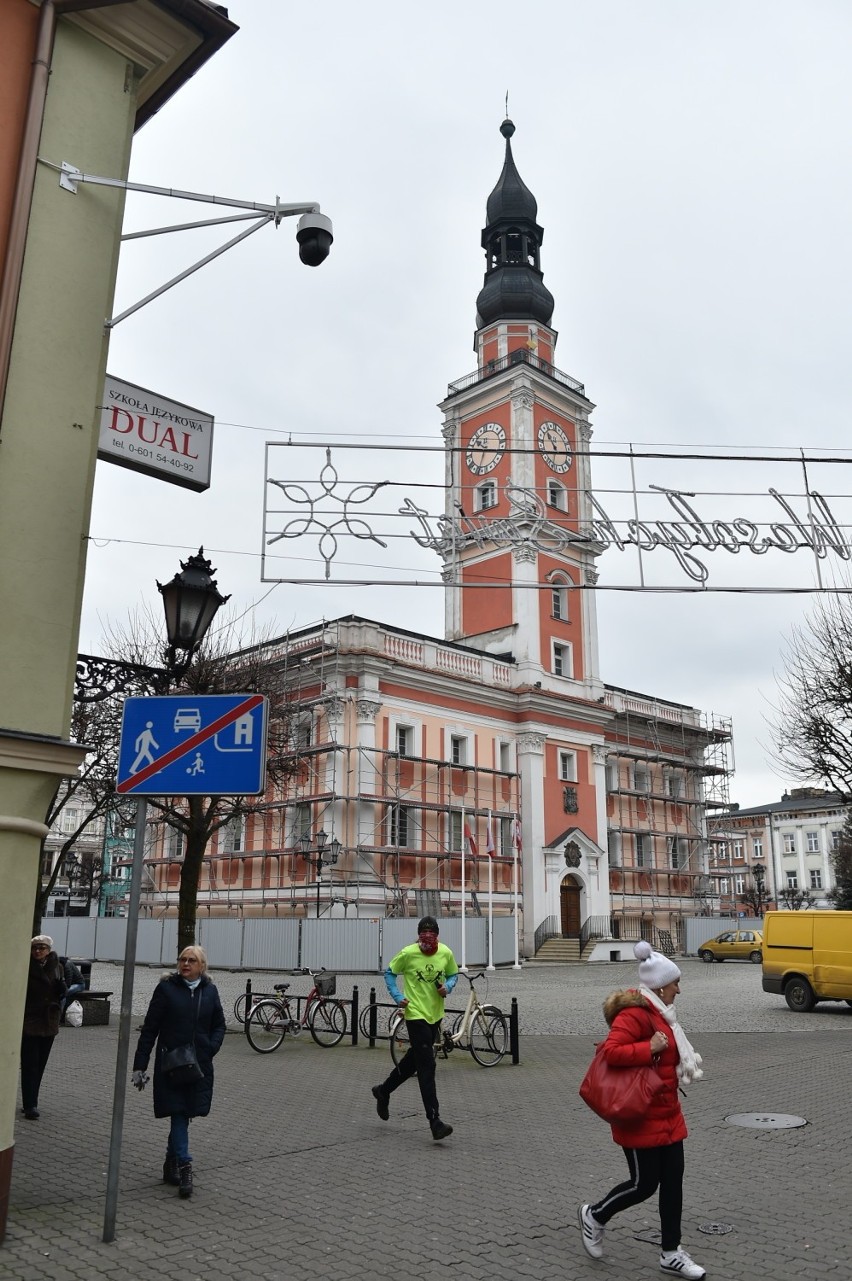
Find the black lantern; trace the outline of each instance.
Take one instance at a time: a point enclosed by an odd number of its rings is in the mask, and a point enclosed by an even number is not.
[[[181,571],[166,585],[156,584],[163,600],[169,646],[166,661],[169,668],[175,668],[175,650],[184,650],[189,659],[203,639],[217,611],[230,597],[221,595],[211,575],[216,572],[204,556],[202,546],[198,553],[181,563]]]
[[[324,857],[328,837],[326,832],[321,829],[312,838],[309,832],[304,832],[300,838],[300,842],[303,857],[307,860],[315,862],[317,871],[316,908],[316,914],[318,919],[320,914],[320,894],[322,869],[326,865],[334,866],[338,861],[342,848],[342,843],[336,838],[331,839],[328,857]]]

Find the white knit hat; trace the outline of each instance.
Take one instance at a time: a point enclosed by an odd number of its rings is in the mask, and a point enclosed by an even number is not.
[[[681,972],[673,960],[660,953],[654,951],[649,943],[645,940],[641,940],[634,945],[634,954],[639,961],[639,976],[641,984],[652,990],[661,988],[681,978]]]

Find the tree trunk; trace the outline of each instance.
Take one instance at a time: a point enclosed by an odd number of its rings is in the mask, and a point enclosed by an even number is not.
[[[178,927],[178,956],[185,947],[195,944],[196,939],[197,897],[204,857],[209,839],[209,828],[204,809],[204,797],[188,797],[189,815],[189,828],[184,859],[180,877]]]

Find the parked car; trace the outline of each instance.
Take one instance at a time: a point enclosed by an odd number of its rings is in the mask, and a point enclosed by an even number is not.
[[[729,959],[746,959],[756,964],[761,963],[762,959],[763,936],[759,930],[735,930],[725,932],[701,944],[698,950],[698,956],[706,963],[719,962]]]

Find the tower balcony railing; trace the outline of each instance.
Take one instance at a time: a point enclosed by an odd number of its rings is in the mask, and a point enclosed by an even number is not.
[[[585,397],[584,384],[540,357],[534,352],[526,348],[517,348],[504,357],[489,360],[475,371],[453,382],[448,385],[448,396],[453,396],[480,382],[501,373],[510,367],[520,364],[527,364],[544,373],[549,377]]]

